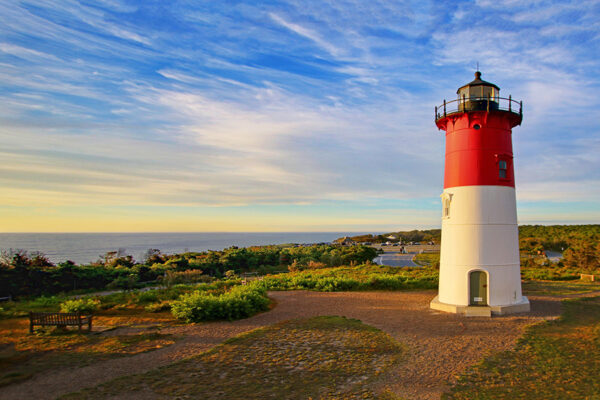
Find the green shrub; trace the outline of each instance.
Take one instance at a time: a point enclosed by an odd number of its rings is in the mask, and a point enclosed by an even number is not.
[[[171,303],[171,309],[172,313],[176,318],[185,320],[188,322],[197,322],[211,320],[231,320],[244,318],[264,310],[268,308],[269,300],[266,295],[266,290],[262,284],[258,283],[254,283],[246,286],[236,286],[229,291],[219,295],[209,294],[203,291],[197,291],[187,294],[182,295],[178,300]]]
[[[138,281],[138,277],[134,274],[130,274],[126,276],[121,276],[117,278],[111,282],[105,287],[108,289],[120,289],[131,290],[139,286]]]
[[[152,303],[157,302],[159,299],[159,295],[156,290],[149,290],[151,291],[146,291],[138,293],[136,297],[136,300],[137,304],[141,304]]]
[[[60,301],[59,297],[53,296],[40,296],[28,302],[29,307],[36,309],[54,307],[58,305]]]
[[[210,282],[214,279],[208,275],[204,275],[202,270],[196,269],[197,270],[173,271],[166,271],[164,275],[157,280],[165,286],[170,287],[176,284],[188,283],[201,282]]]
[[[357,266],[316,269],[276,275],[268,276],[263,279],[262,284],[269,290],[293,290],[298,289],[326,291],[391,290],[429,289],[437,289],[439,272],[433,267],[413,268],[408,267],[398,268],[366,264]]]
[[[238,279],[238,277],[235,271],[233,270],[228,270],[226,271],[225,272],[225,279]]]
[[[151,312],[158,312],[167,311],[171,310],[171,302],[169,301],[161,301],[163,302],[148,304],[145,308],[146,311]]]
[[[60,304],[60,308],[61,312],[70,313],[80,312],[81,313],[91,313],[97,310],[100,305],[100,301],[96,299],[89,299],[82,299],[68,300]]]

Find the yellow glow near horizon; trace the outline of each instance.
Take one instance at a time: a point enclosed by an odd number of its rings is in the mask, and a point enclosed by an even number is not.
[[[129,211],[121,209],[94,211],[83,209],[75,211],[24,207],[4,211],[0,210],[0,232],[159,232],[288,232],[309,231],[313,232],[352,231],[375,231],[401,225],[423,226],[431,216],[429,212],[413,213],[397,213],[375,211],[370,213],[359,213],[356,209],[334,215],[325,215],[321,212],[308,215],[282,211],[271,214],[243,208],[203,210],[200,216],[198,210],[179,209],[177,214],[169,213],[142,211]]]

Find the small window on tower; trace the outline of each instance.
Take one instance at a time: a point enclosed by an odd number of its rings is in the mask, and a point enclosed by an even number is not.
[[[499,178],[504,179],[508,178],[507,177],[507,162],[502,160],[500,161],[499,162]]]
[[[441,195],[443,208],[442,218],[446,219],[450,217],[450,206],[452,194],[445,193]]]

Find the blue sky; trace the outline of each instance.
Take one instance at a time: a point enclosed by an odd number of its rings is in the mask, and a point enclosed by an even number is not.
[[[433,123],[434,106],[455,96],[456,88],[472,80],[477,61],[485,79],[500,85],[502,96],[524,100],[524,124],[513,130],[519,223],[600,223],[600,1],[475,1],[453,2],[403,1],[283,1],[256,2],[62,1],[4,1],[0,7],[0,231],[381,231],[439,226],[444,139]]]

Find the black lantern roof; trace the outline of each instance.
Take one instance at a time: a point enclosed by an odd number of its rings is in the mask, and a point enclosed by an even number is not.
[[[492,83],[485,81],[481,79],[481,73],[482,72],[479,71],[475,72],[475,79],[471,82],[461,87],[457,90],[457,94],[459,93],[461,89],[468,87],[477,86],[486,86],[493,87],[499,91],[500,89],[498,86]]]

